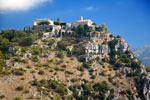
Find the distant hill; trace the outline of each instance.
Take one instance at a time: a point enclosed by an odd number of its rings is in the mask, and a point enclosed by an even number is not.
[[[149,67],[150,67],[150,45],[148,46],[139,47],[131,49],[135,55],[135,56],[139,58],[143,63],[144,64]]]

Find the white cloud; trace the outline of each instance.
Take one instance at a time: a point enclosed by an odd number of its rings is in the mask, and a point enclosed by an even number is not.
[[[90,6],[86,8],[87,11],[91,11],[95,9],[93,6]]]
[[[22,11],[27,10],[31,8],[35,7],[42,3],[47,2],[53,2],[53,0],[0,0],[0,12],[11,11]]]

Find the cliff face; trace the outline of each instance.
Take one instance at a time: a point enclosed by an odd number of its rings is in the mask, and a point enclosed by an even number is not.
[[[150,86],[149,69],[141,63],[139,59],[134,56],[125,40],[119,36],[115,37],[104,29],[100,31],[93,30],[89,32],[82,30],[82,27],[72,30],[72,34],[67,34],[62,36],[52,37],[45,37],[39,38],[30,46],[20,46],[16,45],[10,46],[7,53],[12,56],[8,59],[4,59],[5,63],[1,60],[1,66],[3,65],[2,72],[0,78],[0,98],[3,100],[12,100],[16,98],[20,98],[23,100],[31,99],[34,100],[150,100]]]

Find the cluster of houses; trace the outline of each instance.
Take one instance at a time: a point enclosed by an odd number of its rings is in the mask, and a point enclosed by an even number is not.
[[[53,21],[49,19],[36,19],[36,20],[32,22],[32,28],[36,30],[43,29],[48,32],[43,33],[45,34],[44,35],[45,37],[58,36],[61,31],[61,33],[64,37],[65,33],[67,33],[71,35],[72,33],[72,28],[77,27],[80,25],[88,25],[88,26],[93,28],[91,29],[95,29],[95,25],[93,25],[94,22],[89,19],[88,20],[84,20],[82,16],[81,15],[80,19],[72,23],[66,23],[62,25],[55,24],[55,21]],[[41,22],[46,22],[45,21],[50,23],[48,25],[46,24],[39,25],[38,23]]]
[[[59,24],[54,23],[57,21],[53,21],[49,19],[36,19],[36,20],[32,22],[32,28],[35,29],[43,29],[48,30],[48,31],[44,33],[44,37],[53,37],[57,36],[61,34],[63,36],[65,36],[65,34],[70,34],[70,35],[72,34],[72,30],[74,27],[78,27],[80,25],[87,25],[92,28],[93,31],[89,32],[88,35],[88,37],[89,35],[91,39],[90,41],[86,41],[86,43],[84,43],[84,47],[86,54],[107,54],[111,52],[109,51],[111,51],[109,47],[108,42],[112,40],[111,36],[110,38],[111,33],[102,31],[101,32],[97,31],[95,31],[96,26],[97,27],[94,23],[94,22],[89,19],[88,20],[84,20],[82,16],[81,15],[80,19],[72,23],[66,23],[61,25]],[[121,50],[124,52],[129,49],[129,47],[125,41],[121,38],[117,40],[119,41],[118,42],[116,46],[115,45],[115,49],[116,51]],[[47,24],[39,24],[39,22],[50,22]]]

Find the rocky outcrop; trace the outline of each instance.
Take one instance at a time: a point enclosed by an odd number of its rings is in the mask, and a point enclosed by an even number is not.
[[[102,54],[106,53],[106,54],[110,53],[110,47],[109,49],[108,45],[100,45],[99,48],[99,53]]]
[[[116,46],[115,45],[115,49],[116,51],[121,50],[123,52],[127,51],[128,49],[129,51],[129,46],[128,45],[123,38],[118,38],[118,42]]]
[[[148,77],[144,77],[141,83],[141,88],[142,90],[141,91],[143,96],[145,100],[150,100],[150,78]]]

